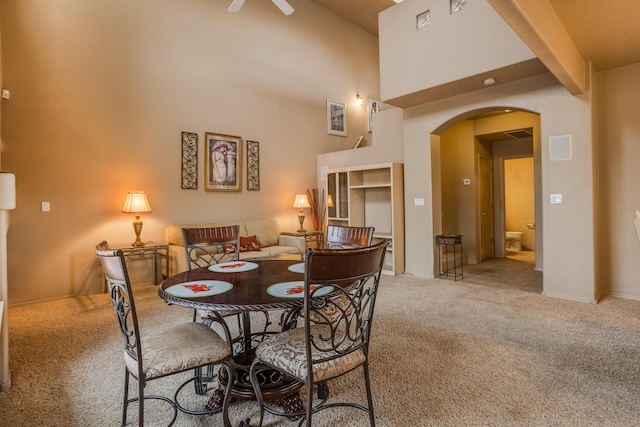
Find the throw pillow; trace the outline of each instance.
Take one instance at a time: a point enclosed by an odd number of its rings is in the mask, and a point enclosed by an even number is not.
[[[256,234],[252,236],[244,237],[240,236],[240,252],[256,251],[260,251],[261,250],[257,243],[257,239]]]

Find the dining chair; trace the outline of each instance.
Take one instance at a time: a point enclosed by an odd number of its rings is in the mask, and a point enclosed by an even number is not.
[[[337,249],[359,247],[369,246],[371,245],[375,228],[373,227],[360,227],[348,226],[328,225],[327,232],[326,247],[330,249]]]
[[[329,225],[327,229],[327,238],[326,249],[339,249],[354,248],[370,246],[372,242],[375,227],[365,227],[345,226]],[[323,317],[337,315],[336,304],[324,306],[323,313]],[[315,314],[311,313],[311,320],[316,322]],[[320,392],[322,394],[324,390]]]
[[[202,267],[206,267],[223,262],[239,261],[240,248],[239,243],[239,225],[231,226],[192,228],[182,228],[186,257],[189,270]],[[232,338],[232,342],[242,344],[242,323],[240,317],[241,311],[233,311],[219,312],[199,309],[194,311],[194,322],[198,315],[207,326],[211,326],[213,322],[219,319],[233,316],[237,317],[238,333]],[[265,329],[270,325],[268,313],[264,312],[266,318]],[[229,324],[217,322],[228,332]]]
[[[229,427],[228,408],[235,369],[228,337],[226,341],[216,332],[202,323],[188,322],[172,326],[163,331],[145,335],[141,335],[133,292],[122,250],[111,250],[106,240],[95,246],[95,253],[100,260],[118,322],[124,345],[124,356],[125,372],[122,426],[127,425],[127,411],[130,403],[138,402],[138,425],[144,426],[144,403],[146,399],[157,399],[169,403],[173,409],[173,417],[169,424],[171,427],[175,422],[179,411],[193,415],[210,415],[220,411],[195,410],[189,409],[179,403],[178,396],[188,383],[199,380],[202,367],[213,365],[223,365],[230,379],[226,388],[222,411],[224,425]],[[145,395],[145,386],[150,381],[180,373],[195,369],[197,373],[178,387],[172,399],[166,396],[152,395]],[[138,397],[129,398],[129,384],[130,376],[138,380]]]
[[[301,416],[298,426],[311,426],[313,414],[325,409],[336,407],[350,407],[359,409],[368,413],[371,426],[375,426],[375,421],[368,365],[370,335],[377,292],[388,241],[384,240],[372,246],[344,250],[316,249],[310,248],[306,250],[304,288],[304,319],[316,318],[315,322],[305,322],[304,326],[287,330],[265,338],[255,351],[256,358],[251,365],[250,376],[260,409],[259,427],[262,425],[265,410],[273,414],[289,417]],[[262,395],[257,372],[264,365],[272,367],[304,383],[306,387],[306,409],[300,412],[285,413],[271,406],[267,406]],[[367,405],[351,402],[330,402],[327,395],[314,400],[314,384],[325,382],[350,372],[362,366],[367,397]],[[325,316],[323,309],[328,306],[333,306],[339,312],[339,316]]]

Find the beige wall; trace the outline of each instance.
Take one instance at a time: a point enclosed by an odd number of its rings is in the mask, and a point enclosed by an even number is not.
[[[442,201],[442,234],[463,234],[463,244],[465,257],[472,263],[476,263],[476,200],[475,193],[476,189],[475,156],[474,144],[473,121],[467,120],[459,123],[443,133],[440,142],[440,161]],[[471,179],[473,185],[463,186],[461,181],[465,178]]]
[[[604,293],[636,299],[640,299],[640,246],[633,225],[633,211],[640,208],[640,169],[637,164],[640,157],[640,125],[638,103],[640,96],[640,63],[598,73],[596,77],[599,86],[598,101],[599,162],[600,166],[599,183],[601,196],[597,208],[600,220],[598,229],[600,247],[598,262],[601,268],[600,282]]]
[[[466,8],[461,12],[451,15],[449,9],[449,1],[406,0],[383,11],[379,16],[381,88],[383,101],[393,99],[407,106],[403,97],[428,91],[430,100],[449,96],[461,86],[471,91],[480,88],[485,77],[493,77],[499,80],[533,72],[544,72],[543,67],[538,67],[535,55],[486,1],[467,1]],[[430,24],[422,29],[416,29],[416,16],[427,10],[431,13]],[[510,68],[516,64],[526,64],[531,61],[536,63]],[[460,83],[454,86],[451,82]]]
[[[142,240],[163,240],[166,224],[240,219],[277,218],[284,229],[297,229],[297,218],[291,206],[295,193],[316,186],[316,154],[350,148],[367,130],[366,108],[353,104],[356,94],[379,97],[378,47],[376,38],[307,0],[297,0],[295,13],[287,18],[269,1],[248,1],[237,15],[226,12],[227,2],[195,0],[138,0],[131,2],[68,0],[7,0],[0,2],[0,20],[4,85],[13,91],[11,101],[3,102],[2,137],[4,141],[3,168],[17,177],[17,208],[11,214],[9,237],[9,268],[10,304],[15,304],[99,291],[102,283],[91,249],[103,238],[113,244],[133,242],[132,215],[120,213],[127,190],[146,190],[153,212],[143,215]],[[203,138],[206,131],[235,135],[260,142],[260,192],[247,192],[244,171],[242,193],[209,193],[203,191]],[[199,134],[199,190],[181,190],[181,130]],[[327,135],[326,126],[326,98],[348,103],[348,138]],[[51,213],[40,212],[43,200],[51,203]]]
[[[487,108],[508,107],[539,113],[541,126],[542,209],[544,252],[544,292],[549,295],[584,301],[595,300],[594,253],[593,190],[591,119],[589,98],[572,96],[549,74],[547,74],[411,108],[404,111],[405,165],[405,200],[410,201],[417,197],[432,201],[431,165],[432,134],[439,134],[453,123]],[[406,229],[412,231],[406,235],[407,271],[420,276],[433,276],[433,270],[425,259],[433,261],[433,235],[439,232],[431,218],[436,215],[429,201],[424,207],[405,203]],[[549,162],[547,142],[550,136],[572,134],[574,143],[574,156],[572,160],[560,162]],[[550,193],[564,193],[564,205],[548,205]],[[434,147],[434,152],[439,152],[440,147]]]

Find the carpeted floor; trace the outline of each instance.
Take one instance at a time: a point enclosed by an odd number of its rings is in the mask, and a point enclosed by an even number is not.
[[[370,361],[377,426],[640,426],[640,302],[610,298],[596,305],[559,300],[535,294],[442,280],[383,276],[374,324]],[[0,394],[0,426],[119,426],[124,373],[121,340],[107,294],[59,300],[9,309],[12,389]],[[144,332],[191,319],[191,310],[167,306],[157,295],[153,285],[139,285],[134,289]],[[353,410],[328,410],[313,420],[316,426],[367,426],[366,414]],[[331,397],[365,400],[360,369],[330,384]],[[221,416],[197,417],[180,414],[176,426],[221,426]],[[233,404],[230,414],[234,423],[257,414],[253,401]],[[165,407],[147,405],[148,425],[159,426],[168,419]],[[171,389],[180,381],[165,378],[151,383],[148,392],[156,393]],[[294,426],[293,422],[268,416],[266,426]],[[200,406],[202,398],[192,397],[192,403]],[[136,412],[129,413],[135,426]]]

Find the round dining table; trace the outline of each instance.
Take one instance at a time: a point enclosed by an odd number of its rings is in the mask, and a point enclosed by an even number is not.
[[[251,312],[266,312],[283,309],[285,313],[296,313],[303,307],[304,263],[297,260],[258,260],[254,261],[240,261],[223,263],[179,273],[164,280],[158,290],[159,296],[168,303],[194,309],[241,312],[243,346],[233,354],[236,367],[236,379],[232,387],[232,397],[247,400],[256,398],[249,376],[249,369],[254,357],[254,339],[261,334],[253,335],[251,328]],[[260,377],[266,380],[264,384],[261,380],[261,390],[265,399],[279,401],[285,409],[293,412],[299,409],[302,404],[298,392],[302,385],[299,381],[273,373],[266,369]],[[222,403],[219,389],[211,400]],[[226,384],[226,377],[219,375],[221,386]],[[285,329],[291,326],[290,320],[280,327]],[[210,402],[207,407],[218,405]]]

